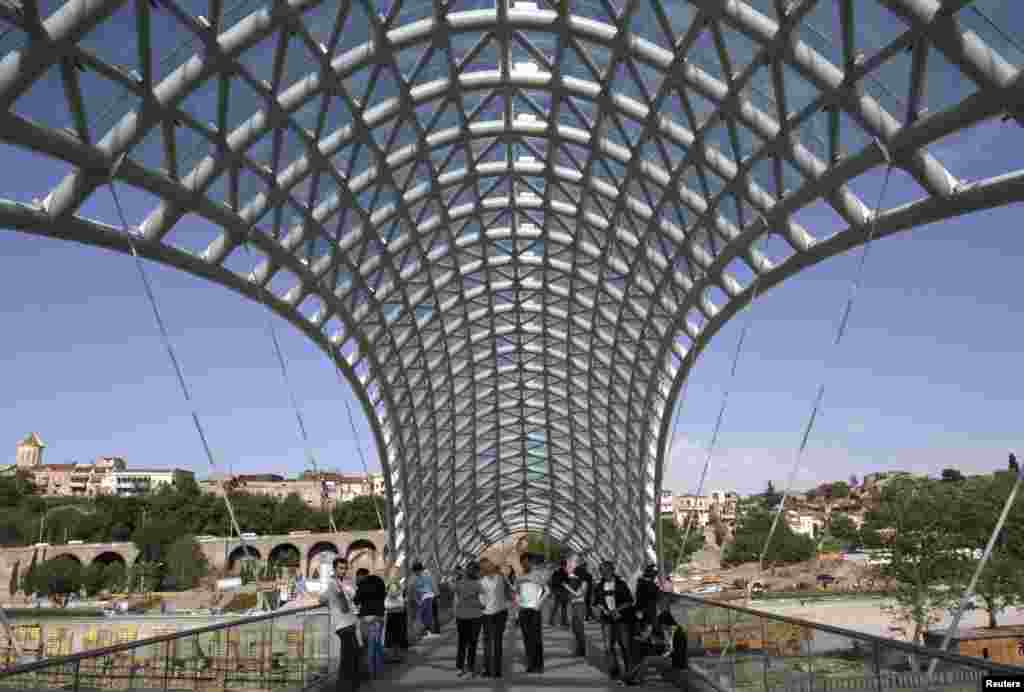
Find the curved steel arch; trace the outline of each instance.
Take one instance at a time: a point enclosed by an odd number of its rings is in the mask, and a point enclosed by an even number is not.
[[[506,0],[274,1],[264,8],[245,0],[225,9],[222,0],[75,0],[57,9],[24,0],[0,8],[0,139],[71,164],[75,170],[31,207],[0,201],[0,222],[7,227],[127,251],[126,229],[82,216],[82,206],[112,178],[157,200],[137,226],[139,253],[210,279],[269,305],[329,353],[354,388],[373,429],[385,474],[392,554],[432,556],[444,567],[516,530],[540,529],[590,553],[635,561],[650,557],[671,409],[683,381],[706,342],[750,297],[752,275],[763,290],[806,266],[862,243],[874,210],[847,183],[892,159],[923,192],[917,202],[879,211],[875,226],[881,235],[978,209],[1021,201],[1024,189],[1021,171],[964,185],[926,149],[950,134],[1001,114],[1020,121],[1024,99],[1020,69],[988,48],[970,0],[730,0],[596,0],[592,3]],[[794,214],[822,199],[849,227],[827,238],[795,222]],[[185,47],[166,56],[156,48],[158,19],[171,27]],[[945,77],[969,85],[954,93],[928,94],[923,87]],[[767,233],[783,238],[789,250],[782,255],[761,246]],[[118,88],[123,97],[102,110],[102,88]],[[247,242],[262,260],[248,261]]]

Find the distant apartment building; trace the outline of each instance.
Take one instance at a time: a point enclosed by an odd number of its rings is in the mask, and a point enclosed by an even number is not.
[[[32,433],[16,444],[16,464],[7,468],[8,472],[22,471],[29,473],[38,494],[45,496],[76,497],[93,497],[102,495],[138,496],[157,490],[162,486],[173,484],[183,477],[191,477],[193,472],[179,469],[155,469],[149,468],[129,469],[125,460],[120,457],[101,457],[90,463],[77,463],[43,464],[43,452],[46,446],[37,433]]]
[[[372,474],[368,476],[362,474],[316,473],[308,471],[296,479],[289,479],[277,474],[244,474],[227,477],[213,478],[199,482],[201,490],[223,496],[225,485],[232,491],[243,492],[282,499],[293,493],[298,495],[308,506],[315,507],[325,506],[332,507],[337,504],[349,501],[357,497],[370,495],[383,496],[385,491],[383,474]]]
[[[688,495],[675,496],[672,501],[674,521],[678,526],[682,526],[689,520],[694,527],[702,528],[708,526],[714,516],[718,517],[726,528],[735,529],[739,496],[735,492],[716,491],[704,496]]]
[[[682,527],[688,523],[692,526],[703,528],[710,522],[710,497],[685,494],[674,497],[674,520],[677,526]]]
[[[807,536],[813,538],[823,529],[825,523],[824,514],[816,512],[812,513],[799,512],[794,510],[786,510],[786,520],[793,532],[797,534]]]

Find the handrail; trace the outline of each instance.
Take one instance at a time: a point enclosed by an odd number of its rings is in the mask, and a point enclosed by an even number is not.
[[[312,605],[291,609],[275,611],[271,613],[234,619],[229,622],[224,622],[138,640],[80,652],[63,656],[49,657],[10,668],[0,670],[0,679],[20,674],[28,673],[57,665],[72,663],[87,659],[101,657],[150,645],[157,644],[234,627],[315,611],[328,612],[326,606]]]
[[[686,594],[666,594],[667,596],[702,606],[723,608],[755,616],[810,628],[887,647],[923,657],[936,658],[971,667],[982,667],[992,671],[1018,675],[1024,672],[1024,667],[990,662],[990,660],[964,656],[926,647],[821,623],[733,605],[721,602],[702,599]]]

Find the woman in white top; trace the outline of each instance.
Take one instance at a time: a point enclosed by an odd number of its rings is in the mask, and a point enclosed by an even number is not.
[[[501,678],[503,667],[502,660],[504,631],[506,626],[511,598],[511,586],[497,565],[489,559],[485,558],[480,561],[481,585],[482,590],[481,599],[483,606],[483,619],[484,677]]]
[[[519,624],[522,631],[527,662],[526,673],[542,673],[544,669],[543,643],[541,631],[541,608],[549,593],[547,586],[547,575],[538,569],[542,561],[541,556],[527,553],[521,556],[521,564],[525,573],[517,579],[517,586],[519,609]]]

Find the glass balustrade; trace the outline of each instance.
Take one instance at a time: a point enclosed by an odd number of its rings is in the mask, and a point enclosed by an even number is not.
[[[834,627],[673,593],[668,597],[674,617],[686,631],[690,674],[722,691],[765,692],[788,690],[800,692],[907,692],[914,690],[973,692],[979,690],[985,675],[1024,675],[1024,667],[997,664],[985,659],[958,655]],[[935,658],[936,669],[929,675],[929,664]]]
[[[318,680],[326,681],[337,666],[338,651],[330,627],[329,614],[325,608],[316,606],[257,616],[138,641],[127,641],[70,655],[45,658],[12,666],[0,671],[0,690],[45,690],[68,689],[83,692],[97,690],[161,690],[166,691],[245,690],[253,692],[310,688],[316,686]]]

